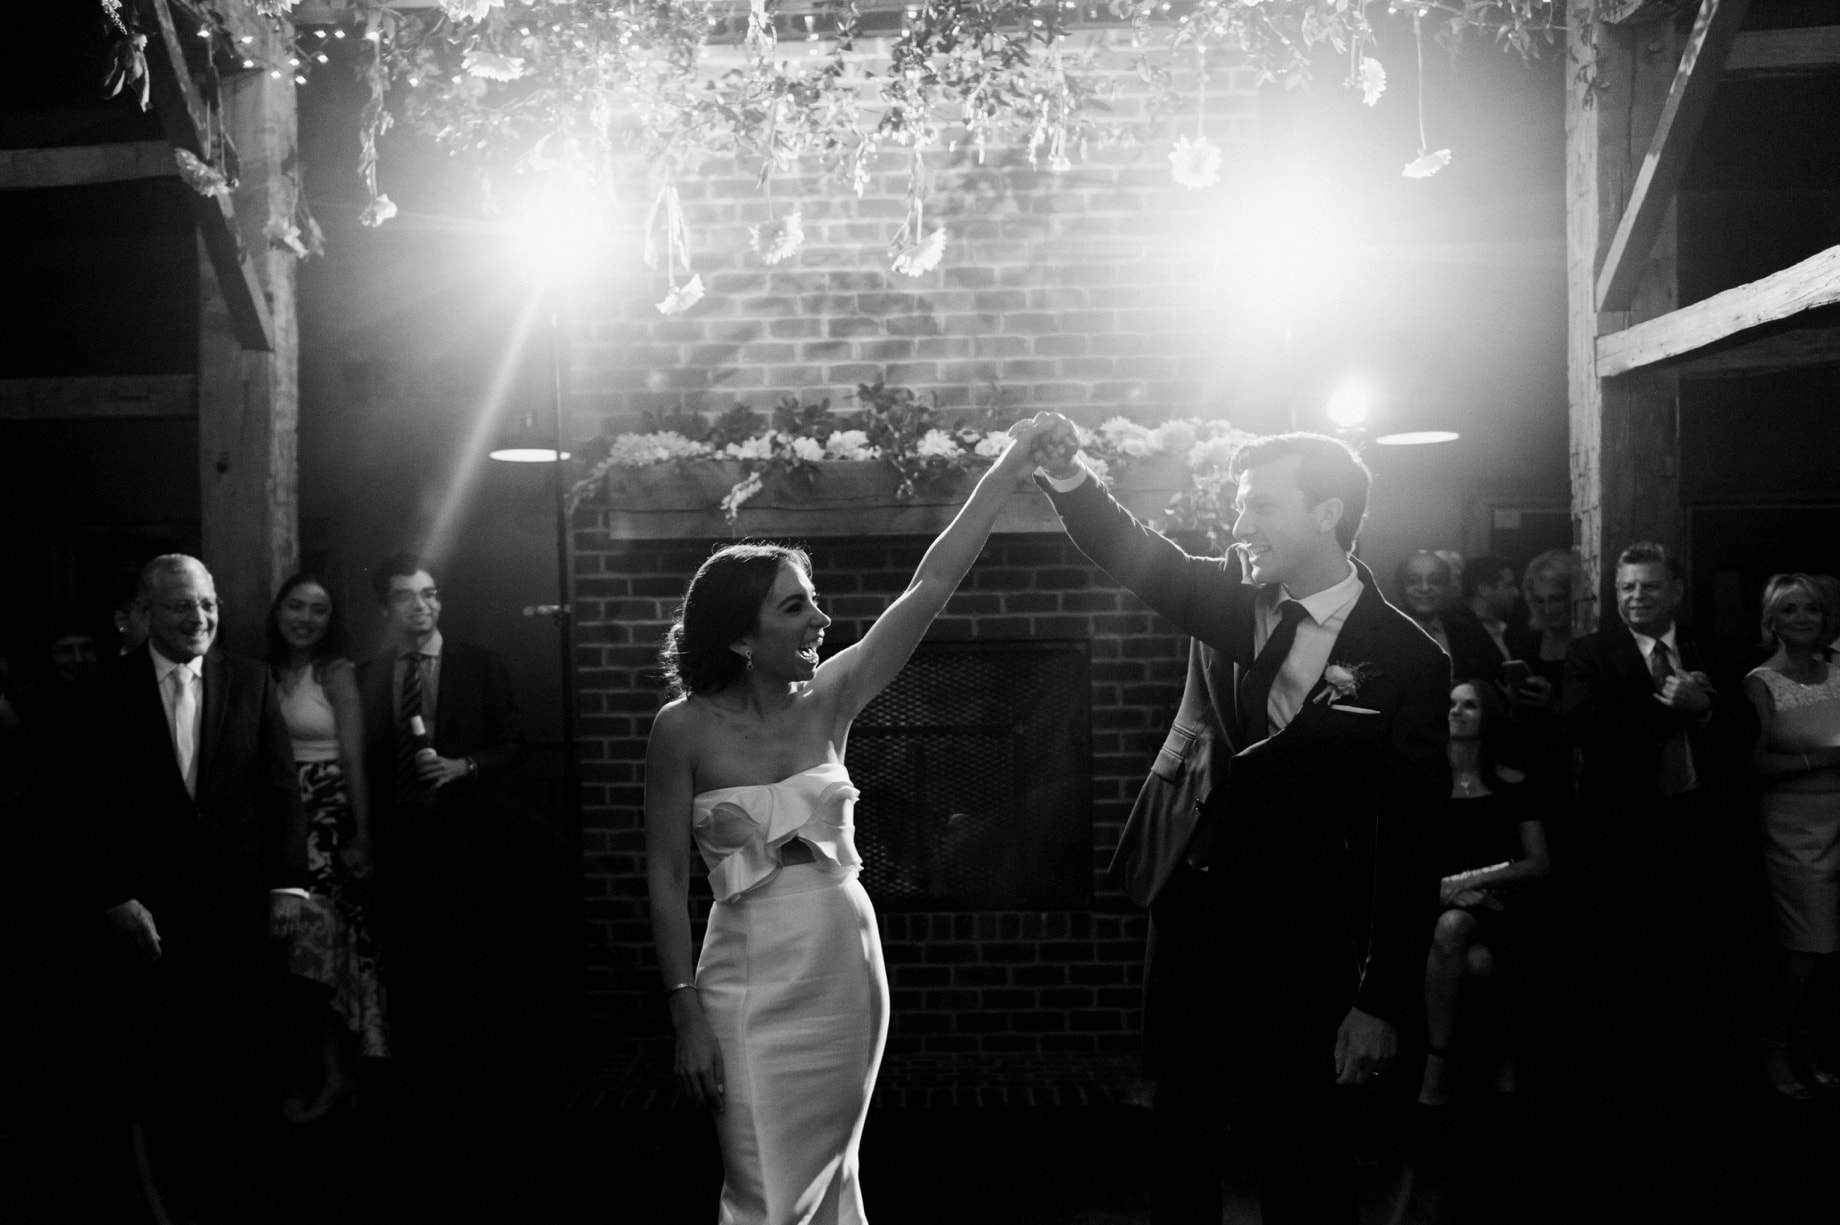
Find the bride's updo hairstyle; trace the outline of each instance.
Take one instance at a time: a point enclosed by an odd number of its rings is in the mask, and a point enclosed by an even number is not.
[[[692,579],[662,646],[660,664],[675,696],[715,693],[733,683],[746,670],[746,661],[730,649],[732,643],[757,629],[759,612],[783,563],[790,562],[810,579],[812,563],[805,551],[784,545],[747,543],[721,547],[703,562]]]

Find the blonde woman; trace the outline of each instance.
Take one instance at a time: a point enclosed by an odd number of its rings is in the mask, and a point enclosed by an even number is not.
[[[1760,730],[1750,763],[1759,785],[1765,872],[1771,895],[1775,933],[1784,953],[1768,1009],[1764,1039],[1764,1070],[1769,1087],[1780,1096],[1797,1101],[1811,1096],[1800,1070],[1823,1088],[1840,1089],[1840,1078],[1817,1051],[1798,1041],[1811,1025],[1810,1004],[1832,973],[1836,950],[1840,952],[1840,670],[1832,665],[1826,644],[1833,638],[1834,612],[1810,575],[1795,573],[1772,576],[1763,593],[1761,622],[1766,646],[1775,646],[1774,654],[1745,678],[1744,688],[1758,714]]]

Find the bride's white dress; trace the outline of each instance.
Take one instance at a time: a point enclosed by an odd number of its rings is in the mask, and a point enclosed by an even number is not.
[[[726,1107],[716,1119],[725,1168],[721,1225],[850,1225],[865,1221],[857,1164],[860,1140],[886,1036],[888,1011],[886,975],[874,911],[857,878],[861,862],[853,843],[853,805],[858,795],[842,763],[826,763],[771,784],[728,787],[701,793],[694,799],[693,832],[716,894],[697,971],[698,994],[722,1051]],[[783,847],[795,838],[810,848],[811,862],[782,863]]]

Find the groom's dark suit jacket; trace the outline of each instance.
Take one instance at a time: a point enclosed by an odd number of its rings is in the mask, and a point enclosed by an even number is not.
[[[88,743],[95,775],[90,782],[91,903],[98,911],[135,898],[151,912],[163,941],[163,959],[260,950],[266,942],[269,890],[284,887],[307,888],[305,824],[288,735],[268,670],[255,661],[209,651],[202,662],[203,696],[195,798],[185,791],[149,647],[144,645],[111,664],[100,681],[99,720]]]
[[[1284,1011],[1294,999],[1311,1018],[1340,1017],[1351,1006],[1396,1022],[1419,996],[1436,882],[1422,860],[1420,830],[1451,790],[1446,750],[1450,668],[1438,645],[1384,599],[1366,566],[1353,563],[1364,589],[1338,634],[1329,661],[1364,665],[1365,677],[1354,694],[1338,699],[1320,678],[1290,724],[1265,741],[1237,743],[1234,693],[1253,660],[1256,587],[1244,582],[1238,559],[1194,557],[1137,521],[1091,478],[1067,494],[1047,490],[1073,541],[1090,559],[1193,639],[1186,687],[1174,723],[1132,811],[1111,868],[1132,901],[1152,909],[1180,871],[1199,819],[1213,823],[1209,860],[1215,924],[1199,953],[1205,967],[1192,956],[1162,957],[1154,938],[1146,986],[1148,1047],[1154,1063],[1184,1053],[1157,1049],[1159,1032],[1178,1045],[1203,1039],[1208,1026],[1156,1015],[1159,996],[1187,1009],[1211,1007],[1191,992],[1159,991],[1158,977],[1212,972],[1222,975],[1223,1006]],[[1171,945],[1193,950],[1192,933],[1166,933]]]

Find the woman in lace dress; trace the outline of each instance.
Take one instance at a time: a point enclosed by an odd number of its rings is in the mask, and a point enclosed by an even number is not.
[[[1025,446],[1014,446],[988,470],[947,530],[928,549],[910,583],[855,644],[819,662],[826,627],[805,553],[777,545],[740,544],[719,549],[697,571],[666,641],[662,661],[676,694],[653,723],[646,763],[647,870],[655,943],[676,1040],[676,1071],[687,1094],[715,1110],[725,1173],[719,1216],[724,1225],[862,1222],[858,1148],[886,1033],[888,994],[874,912],[860,884],[851,817],[856,796],[842,761],[852,719],[894,678],[978,555],[1002,507],[1032,462]],[[694,974],[687,886],[693,840],[707,868],[715,900]]]
[[[1748,674],[1743,685],[1760,719],[1760,734],[1750,761],[1760,785],[1765,872],[1772,900],[1775,933],[1784,953],[1767,1014],[1764,1042],[1765,1076],[1778,1095],[1797,1100],[1810,1096],[1799,1069],[1824,1088],[1840,1088],[1840,1078],[1816,1049],[1797,1049],[1799,1037],[1811,1026],[1810,1003],[1823,997],[1840,943],[1840,669],[1833,668],[1826,645],[1833,637],[1834,615],[1813,579],[1802,573],[1774,575],[1766,584],[1761,608],[1765,645],[1777,648],[1766,662]]]
[[[302,802],[308,821],[308,863],[312,894],[330,904],[307,910],[291,950],[292,970],[331,989],[331,1012],[321,1029],[317,1053],[286,1109],[289,1117],[305,1122],[322,1115],[353,1086],[354,1055],[377,1058],[388,1055],[377,949],[361,893],[372,869],[368,798],[363,771],[361,712],[353,665],[345,655],[344,628],[325,585],[312,575],[300,574],[284,580],[267,619],[268,661],[280,691],[282,712],[292,742]]]

